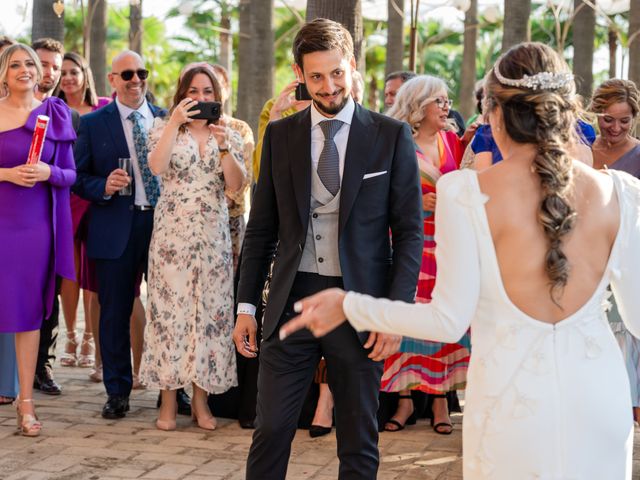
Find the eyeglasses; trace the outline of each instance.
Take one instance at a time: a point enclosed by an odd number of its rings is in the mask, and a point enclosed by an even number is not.
[[[449,108],[451,108],[453,103],[451,99],[440,97],[438,97],[434,99],[434,101],[437,107],[441,109],[444,109],[445,105]]]
[[[145,69],[139,69],[137,70],[125,70],[121,72],[112,72],[113,75],[119,75],[125,81],[130,81],[136,74],[140,80],[146,80],[149,74],[149,71]]]

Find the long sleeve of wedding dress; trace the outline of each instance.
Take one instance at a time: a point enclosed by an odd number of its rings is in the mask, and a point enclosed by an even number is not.
[[[468,329],[477,306],[480,288],[480,262],[478,250],[474,239],[477,234],[474,228],[472,212],[464,206],[466,192],[461,181],[457,181],[458,171],[441,178],[438,184],[438,200],[436,208],[436,218],[435,237],[437,245],[438,273],[432,302],[428,304],[409,304],[397,301],[383,300],[373,301],[372,297],[351,292],[346,296],[343,307],[347,317],[356,330],[363,331],[368,330],[450,343],[457,342]]]

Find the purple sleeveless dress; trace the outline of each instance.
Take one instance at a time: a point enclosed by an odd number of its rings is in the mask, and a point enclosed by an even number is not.
[[[24,126],[0,133],[0,168],[11,168],[26,162],[37,116],[42,114],[51,117],[45,140],[41,161],[50,165],[51,175],[48,181],[38,183],[32,188],[19,186],[9,182],[0,182],[0,313],[0,333],[30,331],[39,329],[43,318],[49,318],[55,292],[55,275],[71,279],[75,277],[72,246],[72,228],[69,204],[69,189],[76,179],[72,147],[76,136],[72,127],[70,111],[63,101],[57,98],[49,98],[32,111]]]

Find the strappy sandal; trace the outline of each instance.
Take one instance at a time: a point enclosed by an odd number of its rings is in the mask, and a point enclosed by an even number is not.
[[[415,406],[412,412],[407,418],[403,424],[394,418],[392,418],[385,423],[384,430],[388,432],[397,432],[403,430],[407,424],[411,423],[413,419],[415,412]],[[398,395],[399,400],[406,399],[412,400],[411,394],[406,395]],[[388,428],[389,423],[390,424],[396,427],[394,428]],[[412,422],[415,423],[415,420]]]
[[[6,405],[13,404],[14,400],[15,402],[15,397],[0,396],[0,406],[2,405]]]
[[[77,364],[77,358],[76,353],[78,346],[75,331],[71,332],[67,331],[66,334],[67,337],[64,352],[61,356],[60,361],[61,366],[68,367],[75,367]]]
[[[90,368],[94,366],[95,362],[95,345],[92,333],[84,332],[82,341],[80,347],[80,353],[78,357],[78,366],[84,368]]]
[[[434,425],[434,419],[435,415],[432,410],[430,424],[435,433],[442,435],[448,435],[452,434],[453,430],[453,426],[451,422],[439,422]],[[446,403],[446,395],[433,395],[434,398],[444,398]],[[432,409],[433,411],[433,406]]]
[[[17,418],[17,427],[23,436],[31,437],[35,437],[39,435],[42,428],[42,423],[38,419],[36,415],[28,414],[22,414],[20,406],[23,403],[33,403],[33,399],[21,399],[17,398],[15,402]]]
[[[103,379],[103,372],[102,365],[98,365],[100,366],[95,366],[89,375],[89,378],[92,382],[97,383],[102,383]]]

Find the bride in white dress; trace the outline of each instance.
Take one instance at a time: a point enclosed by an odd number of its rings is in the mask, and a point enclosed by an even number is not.
[[[464,479],[510,480],[543,479],[609,480],[630,479],[633,432],[628,382],[622,356],[606,319],[607,287],[610,283],[627,327],[636,336],[640,335],[640,182],[623,172],[598,172],[568,157],[575,121],[574,82],[567,65],[551,48],[535,42],[515,46],[500,59],[486,78],[486,107],[494,136],[505,160],[479,174],[470,170],[455,171],[439,180],[436,229],[438,278],[431,304],[405,304],[334,289],[303,300],[297,307],[303,313],[280,330],[282,340],[304,326],[320,337],[347,319],[357,329],[399,334],[444,342],[456,342],[471,325],[473,352],[469,368],[463,431]]]

